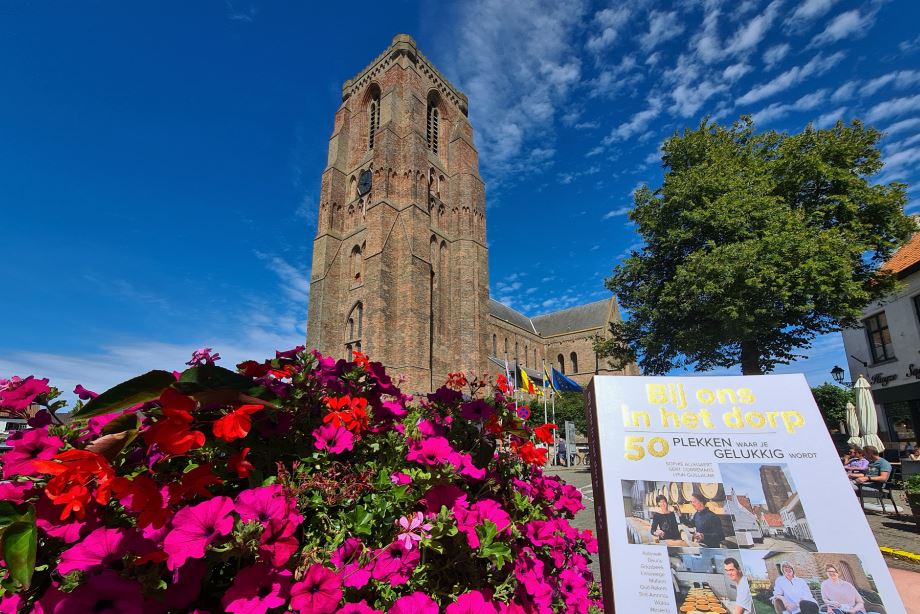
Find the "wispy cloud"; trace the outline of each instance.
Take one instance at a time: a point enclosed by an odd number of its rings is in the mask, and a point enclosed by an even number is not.
[[[794,102],[785,104],[777,103],[772,104],[758,112],[754,113],[753,117],[756,124],[762,125],[783,117],[794,111],[805,111],[817,108],[826,98],[826,90],[820,90],[801,97]]]
[[[602,216],[601,220],[606,220],[610,219],[614,217],[623,216],[627,214],[633,208],[630,206],[625,206],[609,211]]]
[[[653,10],[648,14],[648,30],[638,38],[642,50],[648,52],[662,43],[677,37],[684,31],[684,24],[676,11],[669,12]]]
[[[883,130],[888,136],[890,136],[904,131],[917,129],[920,128],[920,118],[910,118],[893,123]]]
[[[920,111],[920,94],[912,96],[898,98],[885,101],[877,104],[870,109],[866,115],[866,121],[871,122],[875,122],[899,116],[906,113]]]
[[[837,15],[827,26],[823,31],[813,38],[810,46],[823,46],[847,38],[856,38],[864,35],[874,22],[876,11],[872,10],[862,14],[858,8]]]
[[[480,158],[486,178],[500,181],[513,171],[531,167],[519,155],[531,142],[545,142],[572,89],[580,80],[582,72],[579,56],[570,53],[587,6],[585,0],[525,0],[509,3],[499,0],[476,0],[464,4],[450,47],[444,49],[448,59],[446,70],[475,104],[471,105],[470,112],[473,125],[477,127]]]
[[[816,119],[814,123],[817,128],[822,129],[827,128],[835,124],[838,120],[842,120],[847,110],[847,106],[843,106],[821,115]]]
[[[873,79],[865,83],[859,90],[859,94],[864,97],[873,95],[881,89],[889,84],[896,89],[905,89],[920,84],[920,71],[914,70],[903,70],[892,72]]]
[[[611,45],[618,39],[628,22],[631,14],[629,7],[625,6],[606,8],[595,14],[591,24],[592,32],[586,44],[588,50],[596,54],[601,52]]]
[[[800,31],[807,27],[817,19],[827,13],[830,9],[838,0],[806,0],[799,4],[795,11],[784,21],[786,25],[795,31]]]
[[[638,112],[627,122],[621,124],[612,130],[610,134],[603,141],[604,145],[608,145],[616,141],[626,139],[644,132],[649,124],[661,113],[663,106],[663,100],[659,97],[654,97],[648,101],[648,107],[642,111]]]
[[[769,48],[763,53],[763,59],[766,70],[770,70],[777,64],[784,59],[792,47],[786,43],[782,43]]]
[[[794,67],[782,73],[770,82],[758,84],[737,100],[738,104],[745,105],[757,102],[797,85],[809,77],[822,75],[831,69],[845,57],[845,52],[839,51],[826,57],[820,53],[804,65]]]

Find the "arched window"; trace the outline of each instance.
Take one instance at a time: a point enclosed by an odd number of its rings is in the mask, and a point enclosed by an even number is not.
[[[525,367],[529,366],[528,361],[529,355],[528,348],[528,347],[525,343],[524,354],[524,359]]]
[[[508,351],[508,341],[507,337],[505,338],[504,339],[504,355],[507,359]]]
[[[497,338],[496,334],[492,334],[492,356],[496,356],[497,354]]]
[[[558,353],[557,358],[558,365],[559,371],[563,374],[565,374],[565,360],[563,355]]]
[[[346,321],[345,340],[345,344],[346,358],[351,359],[352,355],[351,352],[355,350],[360,351],[362,346],[363,328],[363,303],[357,302],[350,312]]]
[[[573,374],[578,373],[578,366],[577,355],[575,352],[571,352],[570,355],[571,370]]]
[[[371,98],[368,107],[368,148],[373,150],[376,134],[379,128],[380,118],[380,96],[379,89],[375,85],[371,94]]]
[[[438,154],[439,115],[438,103],[439,99],[436,93],[432,92],[428,97],[427,114],[427,128],[426,132],[427,138],[427,148],[435,154]]]
[[[514,358],[515,362],[518,362],[518,355],[519,357],[518,350],[518,344],[519,343],[515,342],[514,351]]]
[[[357,283],[361,281],[363,277],[363,261],[362,246],[355,245],[351,252],[351,277],[354,283]]]
[[[533,353],[533,363],[534,367],[536,367],[538,363],[537,354],[537,350],[538,349],[534,348]]]

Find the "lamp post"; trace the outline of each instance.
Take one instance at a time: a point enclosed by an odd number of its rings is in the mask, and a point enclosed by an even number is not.
[[[851,389],[853,386],[853,382],[849,381],[844,381],[844,375],[845,371],[836,364],[830,372],[834,381],[839,385],[843,387]]]

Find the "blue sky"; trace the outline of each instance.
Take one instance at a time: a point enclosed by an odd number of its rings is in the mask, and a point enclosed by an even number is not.
[[[920,157],[920,3],[811,0],[604,3],[585,0],[351,3],[347,4],[268,1],[23,3],[6,1],[0,7],[0,200],[2,215],[0,307],[0,377],[36,373],[69,390],[78,382],[98,390],[148,368],[178,368],[196,347],[213,346],[231,363],[303,341],[316,200],[341,84],[368,64],[400,32],[408,32],[443,73],[467,94],[487,192],[492,296],[530,315],[609,297],[602,281],[638,241],[625,215],[637,184],[659,185],[658,146],[673,131],[696,125],[704,114],[726,122],[753,112],[760,128],[799,130],[810,120],[824,126],[857,116],[888,132],[882,144],[888,165],[878,180],[916,182]],[[778,371],[804,371],[813,385],[825,381],[832,364],[845,362],[839,334],[819,338],[806,359]],[[911,188],[909,211],[920,210],[917,189]]]

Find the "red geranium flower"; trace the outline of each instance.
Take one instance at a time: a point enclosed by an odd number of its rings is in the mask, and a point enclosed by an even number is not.
[[[552,423],[547,423],[534,428],[534,434],[539,440],[545,443],[553,443],[553,436],[552,431],[557,428],[557,425]]]
[[[214,474],[209,463],[197,467],[183,474],[178,483],[173,482],[169,486],[169,503],[174,504],[183,499],[190,499],[197,495],[206,499],[213,497],[213,494],[207,490],[207,486],[223,484],[223,480]]]
[[[214,435],[228,442],[232,442],[236,439],[244,437],[248,434],[252,427],[251,415],[263,410],[265,406],[259,405],[242,405],[230,413],[220,418],[214,423],[213,428]]]
[[[367,370],[369,367],[369,360],[366,355],[359,351],[353,351],[354,362]]]
[[[156,444],[160,450],[166,454],[178,455],[187,453],[189,450],[203,446],[205,442],[205,436],[203,432],[189,429],[193,419],[190,412],[198,405],[195,400],[180,393],[171,388],[166,388],[159,399],[162,409],[163,417],[150,427],[143,431],[143,437],[148,445]]]
[[[232,454],[228,460],[228,468],[236,472],[240,478],[248,478],[254,467],[249,461],[245,460],[251,449],[252,448],[246,447],[239,452]]]

